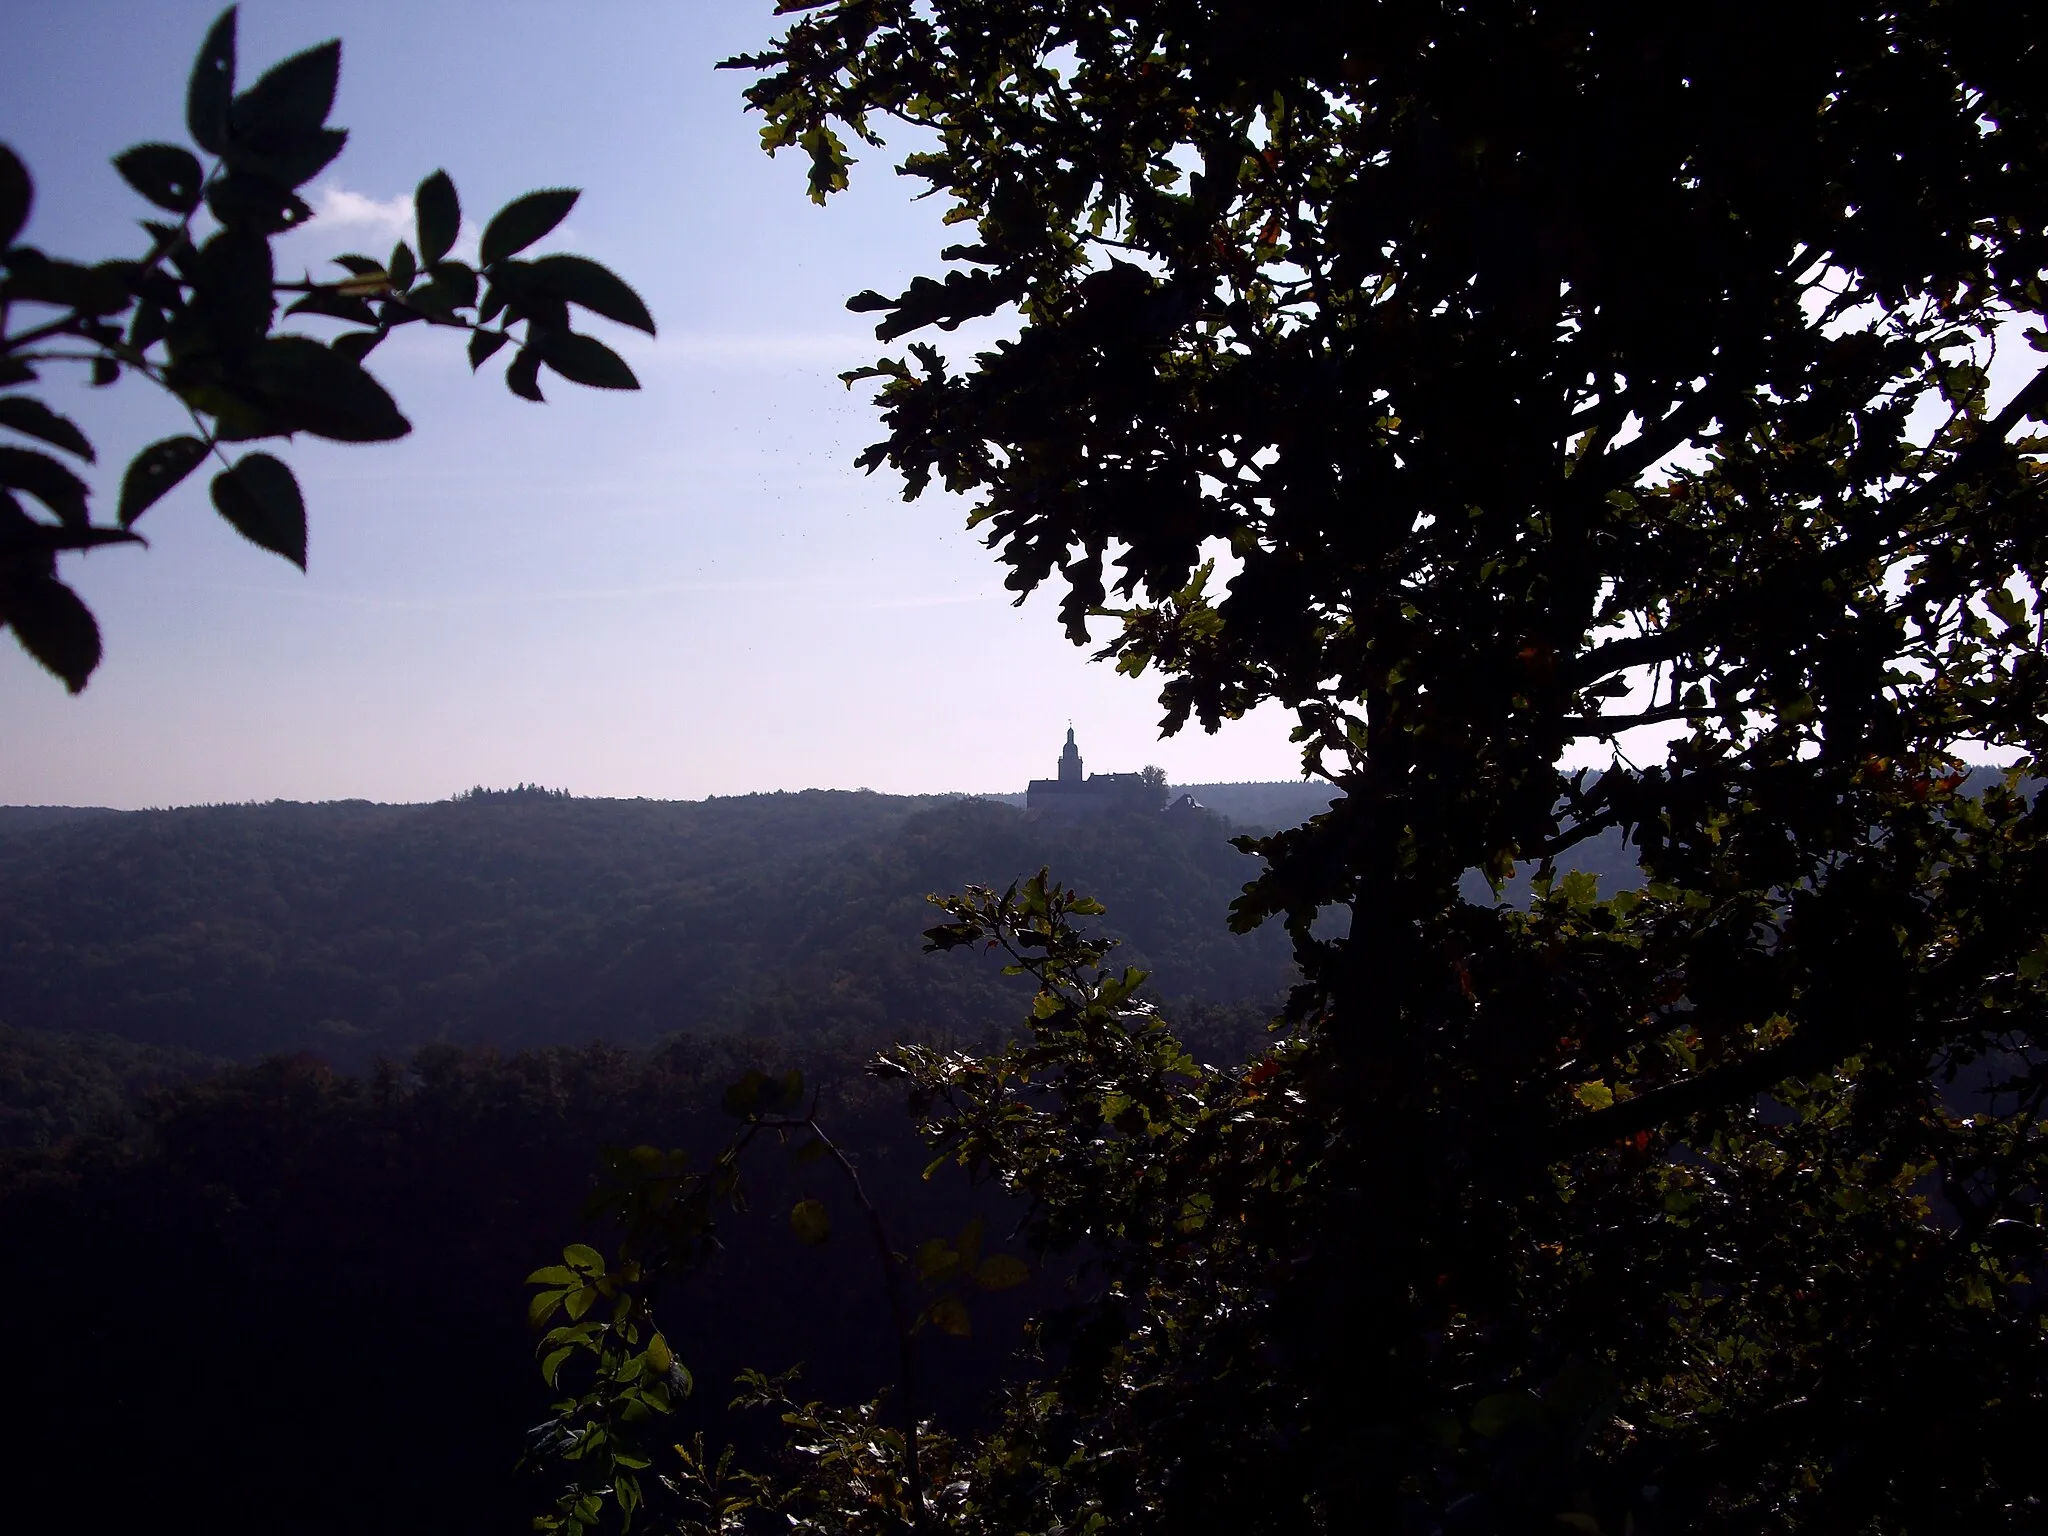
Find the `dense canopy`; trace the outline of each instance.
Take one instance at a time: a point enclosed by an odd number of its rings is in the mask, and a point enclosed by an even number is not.
[[[1183,1061],[1069,922],[1057,886],[959,901],[934,944],[1007,943],[1044,988],[1027,1039],[993,1060],[899,1053],[938,1145],[1035,1199],[1034,1239],[1098,1252],[1106,1278],[998,1432],[886,1509],[981,1530],[1748,1530],[2025,1528],[2042,1488],[2041,1010],[2048,935],[2042,818],[2030,794],[2045,723],[2040,333],[2048,239],[2048,39],[2032,11],[1962,5],[1254,4],[1225,0],[850,0],[807,7],[748,67],[768,146],[807,153],[820,199],[893,135],[960,235],[902,294],[856,296],[885,342],[1008,315],[1004,339],[950,352],[922,338],[874,366],[887,433],[865,462],[962,492],[1019,594],[1053,585],[1070,636],[1161,682],[1169,731],[1276,700],[1296,712],[1307,763],[1349,792],[1327,815],[1273,839],[1238,921],[1285,916],[1304,971],[1285,1043],[1249,1070],[1181,1077]],[[1613,895],[1549,871],[1575,843],[1618,827],[1641,855],[1640,888]],[[804,1509],[845,1512],[873,1488],[823,1458]],[[1468,900],[1461,879],[1537,869],[1529,906]],[[1990,758],[2011,776],[1966,794],[1966,764]],[[1610,743],[1608,772],[1566,771]]]

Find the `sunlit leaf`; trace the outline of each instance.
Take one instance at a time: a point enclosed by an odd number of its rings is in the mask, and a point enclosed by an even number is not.
[[[971,1335],[971,1321],[966,1305],[956,1296],[948,1294],[935,1299],[927,1314],[933,1325],[951,1336],[964,1338]]]
[[[1024,1283],[1029,1277],[1029,1267],[1021,1260],[1008,1254],[993,1254],[984,1259],[975,1271],[975,1282],[983,1289],[993,1291],[1008,1289]]]
[[[826,1241],[830,1234],[830,1219],[826,1207],[818,1200],[806,1199],[796,1203],[790,1214],[791,1228],[798,1240],[808,1246],[815,1246]]]

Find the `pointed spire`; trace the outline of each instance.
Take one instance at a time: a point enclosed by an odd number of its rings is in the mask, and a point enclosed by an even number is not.
[[[1060,757],[1058,775],[1059,781],[1076,785],[1083,780],[1082,762],[1075,740],[1074,731],[1070,720],[1065,744]]]

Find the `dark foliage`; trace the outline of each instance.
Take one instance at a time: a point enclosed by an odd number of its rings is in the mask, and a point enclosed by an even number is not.
[[[110,1036],[21,1030],[0,1025],[0,1149],[47,1147],[86,1133],[119,1136],[130,1132],[140,1101],[152,1090],[218,1071],[225,1063],[192,1052],[144,1045]]]
[[[1292,978],[1279,936],[1233,937],[1222,924],[1229,903],[1256,871],[1214,819],[1132,814],[1061,826],[983,801],[809,792],[682,803],[489,796],[427,806],[269,805],[136,813],[71,822],[11,840],[0,868],[0,1020],[35,1029],[92,1031],[237,1058],[306,1050],[355,1066],[438,1039],[509,1047],[588,1041],[648,1042],[683,1029],[826,1038],[951,1037],[981,1042],[1011,1022],[1015,992],[989,970],[920,960],[925,895],[992,872],[1021,875],[1055,858],[1119,900],[1114,922],[1169,996],[1273,1004]]]
[[[597,1047],[506,1055],[441,1047],[352,1078],[309,1059],[278,1059],[158,1091],[126,1112],[122,1133],[89,1135],[58,1148],[0,1154],[0,1308],[10,1320],[9,1389],[26,1405],[9,1426],[9,1520],[23,1529],[128,1528],[254,1533],[512,1531],[526,1528],[535,1497],[513,1473],[520,1443],[546,1403],[529,1363],[517,1276],[546,1260],[577,1222],[604,1145],[642,1140],[709,1153],[727,1133],[717,1094],[743,1068],[801,1063],[892,1222],[907,1230],[955,1230],[976,1209],[1006,1232],[1000,1199],[973,1195],[961,1179],[921,1181],[924,1158],[893,1094],[860,1075],[853,1052],[724,1041],[679,1041],[647,1054]],[[675,1334],[706,1382],[677,1425],[748,1435],[723,1414],[728,1382],[744,1366],[804,1367],[806,1380],[834,1397],[863,1398],[891,1378],[894,1347],[880,1286],[839,1243],[792,1252],[784,1213],[805,1189],[804,1170],[778,1163],[760,1169],[757,1212],[727,1214],[720,1254],[668,1298],[692,1319]],[[946,1421],[972,1426],[999,1378],[1025,1311],[1045,1298],[1026,1291],[1001,1299],[975,1338],[929,1340],[930,1406]],[[43,1061],[67,1047],[8,1033],[0,1044]]]
[[[956,900],[935,947],[1002,946],[1040,983],[1028,1037],[988,1056],[896,1051],[936,1146],[1031,1199],[1034,1243],[1102,1258],[1100,1283],[992,1434],[964,1441],[752,1390],[790,1415],[791,1462],[735,1477],[688,1445],[662,1475],[684,1529],[1453,1533],[2041,1530],[2048,1382],[2044,1336],[2048,806],[2022,788],[2048,749],[2048,372],[2024,350],[2048,348],[2048,18],[2030,6],[1252,4],[1237,0],[832,0],[802,6],[747,68],[767,147],[805,154],[818,200],[847,185],[855,146],[907,125],[915,147],[898,168],[940,200],[956,240],[899,293],[856,295],[884,343],[1003,314],[1002,339],[969,356],[922,339],[850,377],[878,381],[886,435],[862,461],[965,496],[1015,591],[1055,588],[1069,637],[1161,682],[1168,731],[1276,704],[1295,713],[1307,764],[1347,792],[1324,816],[1256,844],[1268,864],[1234,921],[1284,921],[1302,969],[1285,1044],[1247,1069],[1200,1071],[1073,924],[1093,906],[1046,882]],[[649,1484],[606,1443],[578,1437],[552,1520],[584,1530]],[[637,1341],[619,1333],[564,1432],[630,1424]],[[1561,857],[1616,832],[1640,855],[1641,882],[1607,896]],[[566,1281],[637,1325],[631,1273]],[[1965,755],[1987,748],[2016,762],[2008,780],[1968,796]],[[1487,899],[1521,862],[1539,866],[1528,907]],[[1598,779],[1559,767],[1588,741],[1614,753]],[[687,1226],[724,1175],[676,1193]],[[1993,360],[2020,352],[2015,389],[1993,389]]]
[[[561,222],[580,194],[561,188],[516,198],[487,225],[477,267],[450,257],[462,217],[456,190],[444,170],[427,176],[414,196],[418,251],[401,239],[387,258],[342,255],[342,276],[322,282],[279,279],[270,242],[313,216],[299,191],[340,155],[348,132],[327,126],[338,83],[342,45],[332,40],[285,60],[237,93],[237,10],[230,6],[207,33],[187,86],[187,128],[197,151],[168,142],[139,144],[114,157],[113,168],[160,216],[141,221],[149,242],[139,257],[86,264],[52,257],[21,240],[35,201],[32,177],[13,151],[0,144],[0,385],[0,551],[0,620],[33,658],[78,693],[98,665],[102,648],[96,619],[56,571],[60,554],[144,541],[133,525],[211,457],[211,502],[226,522],[258,547],[306,567],[307,513],[294,473],[277,457],[237,446],[301,433],[349,443],[393,441],[412,428],[362,361],[397,326],[419,322],[467,331],[473,368],[510,342],[518,345],[505,379],[514,393],[537,402],[539,366],[591,387],[637,389],[630,367],[599,340],[572,330],[570,304],[652,335],[656,326],[635,293],[606,268],[579,256],[517,257]],[[96,461],[95,446],[75,423],[26,391],[50,366],[82,366],[96,388],[133,374],[167,393],[190,414],[194,430],[141,448],[125,471],[114,523],[91,522],[87,487],[69,463]],[[354,326],[326,339],[277,327],[295,318]]]

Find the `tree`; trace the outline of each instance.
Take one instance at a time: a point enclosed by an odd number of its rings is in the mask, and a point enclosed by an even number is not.
[[[113,524],[91,521],[87,486],[63,460],[41,449],[0,443],[0,624],[76,694],[101,660],[96,620],[55,571],[60,554],[141,540],[135,522],[210,456],[221,464],[210,489],[215,508],[246,539],[304,568],[306,513],[297,481],[283,461],[261,451],[229,459],[227,446],[302,433],[344,442],[390,441],[411,428],[362,361],[397,326],[420,321],[466,331],[473,368],[516,341],[505,381],[515,394],[539,402],[539,366],[595,388],[637,389],[630,367],[599,340],[571,329],[570,304],[652,335],[655,325],[638,295],[607,269],[578,255],[518,256],[559,224],[581,194],[571,188],[535,191],[503,207],[484,230],[476,267],[453,257],[462,215],[453,181],[441,170],[423,180],[415,197],[418,249],[401,240],[387,258],[340,256],[344,276],[324,282],[279,279],[269,242],[312,217],[298,190],[339,156],[348,135],[327,125],[340,69],[340,43],[333,40],[279,63],[245,91],[236,93],[236,9],[230,6],[208,32],[188,85],[187,126],[197,151],[165,142],[136,145],[113,160],[123,179],[167,217],[142,221],[150,243],[141,257],[82,265],[17,242],[31,212],[33,181],[15,153],[0,149],[0,427],[90,464],[96,450],[77,425],[22,388],[53,362],[83,364],[100,387],[133,373],[180,400],[195,430],[147,446],[128,464]],[[291,316],[318,316],[355,326],[324,341],[277,326]],[[45,516],[24,509],[21,496],[35,499]],[[17,305],[32,316],[16,328]]]
[[[1994,393],[1993,362],[2043,342],[2048,225],[2048,28],[2034,12],[1945,5],[1770,7],[1251,5],[1240,0],[848,0],[811,7],[746,67],[768,147],[804,152],[821,202],[892,126],[914,130],[901,172],[926,184],[963,236],[899,295],[859,294],[882,342],[1004,313],[1016,332],[961,361],[926,340],[847,377],[877,381],[887,435],[862,461],[964,494],[1018,597],[1055,585],[1068,634],[1133,676],[1159,670],[1167,733],[1276,701],[1295,713],[1306,766],[1346,792],[1325,816],[1266,840],[1234,921],[1286,923],[1304,974],[1273,1051],[1241,1071],[1193,1070],[1047,891],[964,897],[932,943],[1008,945],[1043,990],[1021,1043],[987,1061],[896,1052],[939,1148],[1030,1197],[1033,1241],[1095,1254],[1096,1293],[1041,1329],[1042,1380],[1008,1400],[998,1429],[955,1454],[928,1517],[973,1530],[2037,1530],[2044,1485],[2043,982],[2048,975],[2048,847],[2034,789],[2048,713],[2043,448],[2048,369]],[[1641,856],[1640,887],[1609,895],[1557,866],[1582,841],[1618,827]],[[812,1528],[869,1528],[848,1457],[811,1457]],[[1534,866],[1527,908],[1465,892]],[[1611,759],[1598,774],[1560,766],[1590,743]],[[699,1520],[745,1519],[738,1494]]]

